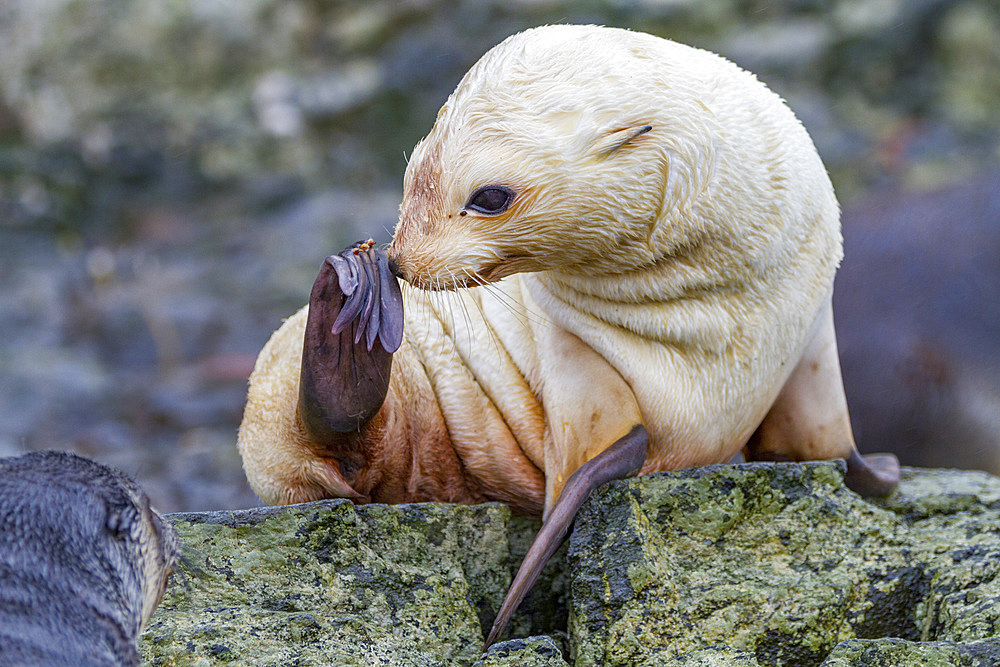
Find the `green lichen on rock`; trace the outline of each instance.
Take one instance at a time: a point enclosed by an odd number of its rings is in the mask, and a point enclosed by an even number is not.
[[[717,465],[619,482],[597,491],[580,512],[570,543],[550,563],[511,625],[513,638],[481,654],[482,641],[539,522],[512,517],[504,505],[463,506],[438,504],[354,506],[345,501],[324,501],[285,508],[172,515],[191,566],[175,578],[143,637],[142,654],[152,664],[221,664],[226,663],[376,665],[561,665],[564,636],[574,665],[631,665],[712,666],[912,664],[1000,665],[1000,479],[982,473],[904,470],[899,491],[886,501],[869,502],[843,487],[841,463]]]
[[[734,649],[730,647],[716,645],[670,657],[664,657],[664,652],[651,652],[650,656],[639,664],[660,667],[764,667],[769,663],[760,663],[753,652]]]
[[[568,664],[563,659],[559,642],[549,636],[543,635],[505,641],[491,646],[482,659],[474,663],[472,667],[564,667]]]
[[[760,664],[820,665],[839,642],[854,638],[895,637],[914,641],[986,639],[1000,634],[1000,539],[995,506],[1000,480],[984,475],[953,473],[955,493],[949,492],[950,473],[937,473],[937,484],[929,483],[923,473],[907,472],[898,496],[880,508],[844,488],[837,465],[821,463],[708,467],[614,484],[595,494],[578,519],[568,554],[571,601],[569,631],[577,665],[630,665],[670,661],[714,645],[753,654]]]
[[[412,505],[392,507],[377,505],[357,507],[346,501],[326,501],[285,508],[174,517],[186,555],[198,571],[185,578],[175,578],[143,638],[143,657],[154,664],[215,664],[252,659],[258,664],[419,665],[469,664],[479,657],[483,639],[481,615],[491,618],[509,581],[508,509],[495,503],[480,506]]]
[[[895,667],[901,665],[920,665],[924,667],[991,667],[1000,663],[1000,639],[964,643],[948,642],[913,642],[900,639],[859,639],[847,641],[837,646],[822,667]]]
[[[906,471],[899,494],[885,506],[907,521],[929,575],[927,595],[918,607],[918,623],[922,630],[920,639],[968,642],[1000,636],[1000,479],[983,473],[946,470],[922,471]]]

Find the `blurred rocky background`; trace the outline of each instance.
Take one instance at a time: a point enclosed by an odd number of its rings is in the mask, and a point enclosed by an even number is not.
[[[714,50],[751,70],[787,99],[814,137],[848,214],[879,221],[878,207],[955,188],[977,183],[989,246],[964,233],[964,218],[951,206],[937,206],[955,237],[977,252],[979,265],[997,272],[1000,169],[1000,7],[995,0],[618,0],[579,2],[548,0],[367,0],[363,2],[186,0],[0,0],[0,455],[50,448],[70,449],[121,467],[137,477],[164,512],[258,505],[243,476],[235,442],[249,370],[257,352],[282,319],[304,303],[323,257],[359,237],[387,241],[396,218],[406,154],[431,125],[437,109],[472,62],[502,38],[523,28],[552,22],[597,23],[635,28]],[[969,465],[1000,472],[999,371],[977,385],[976,410],[998,429],[960,456],[961,442],[948,442],[940,465]],[[964,292],[966,310],[996,316],[998,292]],[[976,341],[1000,339],[995,318],[981,317]],[[944,372],[932,360],[917,369],[916,381],[940,381]],[[980,352],[980,370],[997,369],[1000,342]],[[902,447],[904,461],[926,464],[917,438]],[[880,449],[876,432],[858,427],[863,450]],[[906,236],[905,219],[891,231]]]

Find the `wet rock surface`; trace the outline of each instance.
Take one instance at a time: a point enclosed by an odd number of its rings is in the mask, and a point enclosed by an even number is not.
[[[615,483],[596,492],[579,515],[565,557],[557,557],[512,626],[512,638],[481,654],[481,644],[536,523],[512,521],[505,505],[353,506],[342,500],[280,508],[172,515],[193,569],[175,579],[143,637],[144,656],[154,664],[187,664],[197,658],[211,664],[250,657],[273,664],[466,664],[683,665],[822,665],[903,664],[910,660],[949,665],[996,664],[1000,652],[1000,479],[981,473],[905,469],[900,491],[887,501],[871,504],[844,487],[840,465],[822,463],[713,466]],[[569,618],[545,609],[564,598]]]
[[[567,665],[562,655],[561,643],[548,636],[530,636],[524,639],[513,639],[495,644],[488,649],[481,660],[473,663],[473,667],[558,667]]]
[[[323,257],[362,237],[386,242],[397,215],[405,157],[464,72],[489,47],[519,29],[551,22],[601,23],[641,29],[720,52],[753,71],[787,99],[814,137],[842,201],[849,204],[874,187],[899,186],[906,192],[964,180],[998,161],[1000,138],[1000,9],[993,0],[655,1],[593,3],[424,0],[321,3],[305,0],[244,3],[87,0],[8,0],[0,11],[0,282],[0,455],[49,448],[70,449],[121,467],[137,478],[163,512],[255,506],[234,445],[250,366],[269,334],[303,303]],[[970,391],[990,402],[1000,387],[973,383]],[[992,452],[962,465],[993,466]]]
[[[823,663],[824,667],[892,667],[898,665],[925,665],[929,667],[987,667],[995,664],[1000,656],[1000,640],[995,639],[969,642],[914,642],[898,639],[858,640],[845,641],[833,651],[827,661]]]
[[[759,664],[821,665],[840,642],[850,639],[896,638],[916,642],[966,642],[990,639],[1000,635],[997,580],[1000,575],[1000,533],[997,528],[1000,479],[977,473],[906,471],[898,494],[879,508],[844,488],[837,467],[830,464],[783,464],[772,467],[717,466],[620,484],[597,493],[579,519],[569,549],[570,642],[576,645],[576,665],[632,665],[651,659],[680,660],[686,654],[718,646],[754,657]],[[950,651],[949,645],[919,645],[914,652]]]
[[[469,664],[479,656],[482,640],[480,615],[499,607],[502,586],[509,580],[507,539],[508,511],[498,504],[469,507],[432,505],[354,507],[349,501],[325,501],[287,508],[173,517],[194,568],[182,582],[176,579],[145,633],[144,656],[154,664],[239,661],[274,664],[409,664],[416,665]]]

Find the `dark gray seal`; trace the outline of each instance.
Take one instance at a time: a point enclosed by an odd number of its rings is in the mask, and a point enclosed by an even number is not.
[[[931,191],[914,193],[897,190],[882,192],[856,204],[844,214],[845,259],[839,273],[834,299],[845,388],[858,441],[893,452],[908,466],[978,468],[1000,475],[1000,298],[1000,170],[995,170]]]
[[[179,552],[175,529],[150,507],[149,500],[141,488],[121,471],[67,452],[42,452],[0,460],[0,665],[139,665],[136,639],[161,598]]]

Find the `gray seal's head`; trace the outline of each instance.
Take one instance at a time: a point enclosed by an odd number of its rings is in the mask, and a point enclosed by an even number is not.
[[[121,471],[66,452],[41,452],[0,460],[0,664],[78,665],[83,664],[138,664],[137,637],[162,597],[168,578],[180,552],[174,527],[153,511],[143,490]]]

